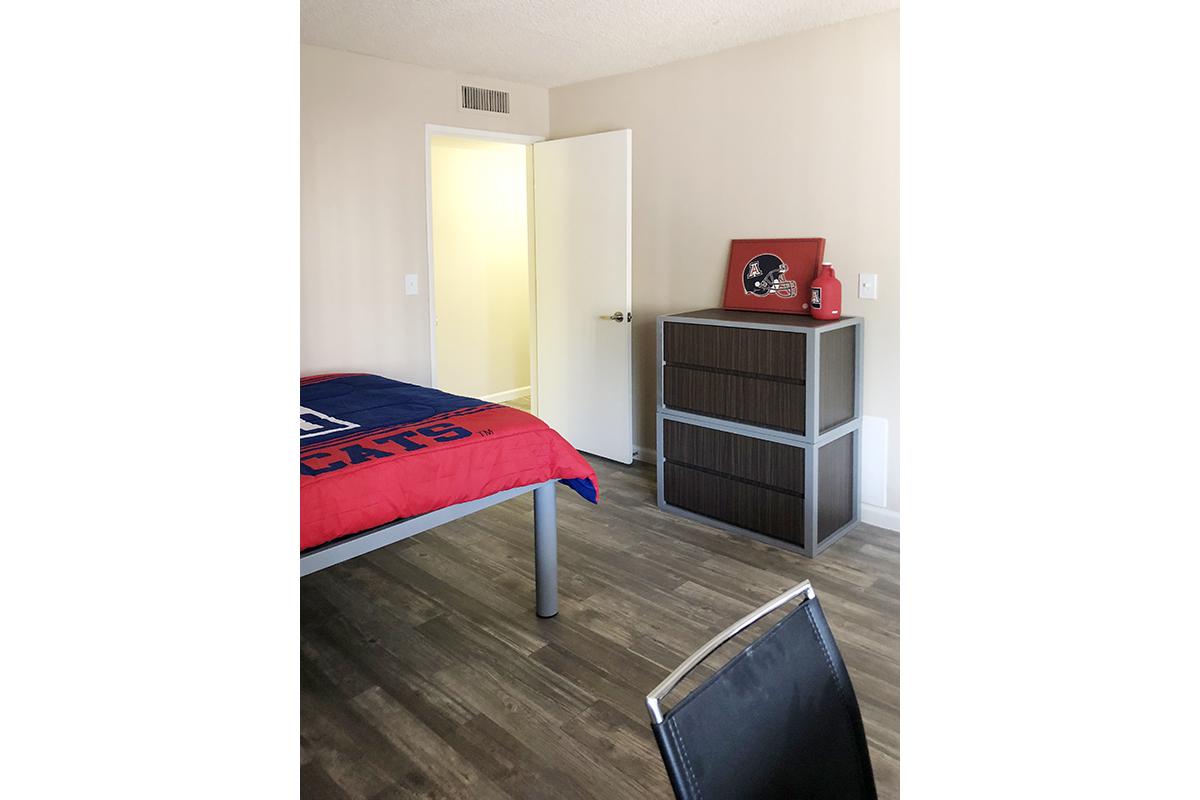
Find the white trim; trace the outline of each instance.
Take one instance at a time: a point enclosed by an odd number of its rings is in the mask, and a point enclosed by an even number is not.
[[[860,503],[860,516],[862,522],[897,532],[900,530],[900,513],[889,509],[865,503]]]
[[[633,456],[634,460],[646,463],[657,465],[657,454],[656,449],[642,446],[635,446]]]
[[[472,138],[513,143],[528,144],[544,141],[545,136],[466,128],[433,124],[426,124],[426,142],[433,136],[453,136],[463,138]]]
[[[530,393],[530,386],[525,386],[494,393],[477,398],[488,402],[502,403],[526,395]]]
[[[432,124],[425,124],[425,192],[427,253],[426,266],[428,301],[430,361],[429,386],[436,388],[436,312],[434,282],[434,268],[432,215],[431,140],[433,136],[453,136],[529,145],[546,140],[544,136],[501,132]]]

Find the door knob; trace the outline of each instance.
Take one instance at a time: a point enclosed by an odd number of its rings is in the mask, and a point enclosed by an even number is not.
[[[618,311],[606,317],[601,317],[601,319],[622,322],[625,320],[625,316],[622,312]]]

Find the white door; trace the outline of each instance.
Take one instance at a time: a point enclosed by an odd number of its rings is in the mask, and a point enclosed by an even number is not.
[[[632,131],[622,130],[533,144],[534,199],[537,414],[579,450],[627,464],[632,462],[631,237]]]

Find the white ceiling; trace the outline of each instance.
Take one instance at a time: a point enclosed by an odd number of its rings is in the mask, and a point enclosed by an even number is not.
[[[442,68],[547,87],[553,87],[649,67],[897,8],[900,0],[301,0],[302,41],[422,66]]]

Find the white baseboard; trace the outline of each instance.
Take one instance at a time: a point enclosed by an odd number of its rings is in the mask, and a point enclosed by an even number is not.
[[[655,449],[635,445],[634,449],[635,451],[634,460],[657,465],[657,453]]]
[[[860,503],[860,516],[862,522],[890,530],[900,532],[900,513],[889,509],[865,503]]]
[[[524,386],[492,394],[482,396],[478,399],[489,402],[502,403],[525,395],[530,394],[530,386]]]

